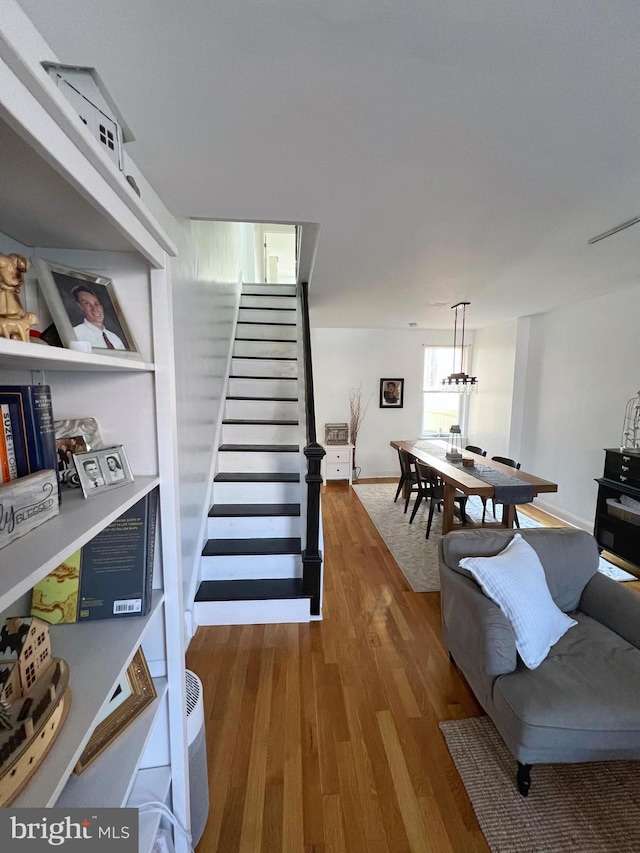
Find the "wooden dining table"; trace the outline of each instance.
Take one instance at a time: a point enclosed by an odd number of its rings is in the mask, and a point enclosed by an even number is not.
[[[417,459],[436,470],[444,485],[442,531],[444,535],[455,528],[478,526],[477,524],[455,524],[455,518],[459,516],[454,503],[456,491],[460,491],[467,495],[476,495],[489,499],[494,498],[494,486],[474,476],[474,467],[465,467],[453,464],[439,455],[434,455],[434,451],[440,453],[447,447],[445,442],[437,444],[425,439],[391,440],[391,447],[405,450]],[[558,491],[557,484],[468,451],[463,451],[463,457],[472,458],[475,464],[482,465],[503,473],[531,487],[535,496],[541,493]],[[481,525],[487,527],[513,527],[516,509],[515,505],[503,504],[502,520],[498,522],[488,522]]]

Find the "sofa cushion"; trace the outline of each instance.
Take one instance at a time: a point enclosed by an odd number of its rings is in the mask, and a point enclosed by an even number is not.
[[[494,683],[492,716],[504,739],[521,761],[572,761],[640,758],[640,651],[607,627],[581,612],[575,612],[577,625],[563,636],[551,650],[545,661],[533,673],[520,664],[515,672],[498,677]]]
[[[599,556],[597,544],[593,536],[584,531],[572,528],[537,528],[520,530],[519,534],[534,548],[543,566],[550,593],[557,606],[565,612],[577,609],[583,590],[590,579],[597,573]],[[451,532],[440,539],[440,557],[449,568],[469,576],[469,572],[459,565],[461,558],[469,556],[490,556],[498,554],[515,535],[513,530],[478,529]]]
[[[536,552],[519,534],[515,534],[505,549],[498,554],[490,557],[467,557],[460,560],[460,566],[468,570],[480,585],[487,596],[497,604],[510,621],[516,638],[516,648],[526,666],[531,669],[538,667],[548,654],[549,650],[576,622],[561,611],[554,602],[549,591],[543,567]]]

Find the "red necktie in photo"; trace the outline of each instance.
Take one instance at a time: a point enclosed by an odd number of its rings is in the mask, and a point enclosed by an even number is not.
[[[108,349],[115,349],[114,345],[111,342],[107,336],[106,332],[104,330],[103,333],[103,338]]]

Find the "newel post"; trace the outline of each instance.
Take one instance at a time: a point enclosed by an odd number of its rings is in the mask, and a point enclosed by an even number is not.
[[[320,608],[321,573],[322,559],[319,548],[320,502],[320,488],[323,481],[321,474],[321,461],[325,454],[324,448],[318,442],[310,442],[304,449],[304,453],[307,460],[307,473],[304,480],[307,484],[306,546],[302,553],[303,579],[303,593],[311,596],[310,611],[312,615],[319,615]]]

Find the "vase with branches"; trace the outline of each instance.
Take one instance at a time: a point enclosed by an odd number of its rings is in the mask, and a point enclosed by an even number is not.
[[[360,469],[356,465],[356,447],[358,434],[371,400],[371,395],[365,405],[362,404],[362,387],[360,384],[358,387],[349,389],[350,419],[350,440],[354,447],[353,452],[353,481],[358,479]]]

